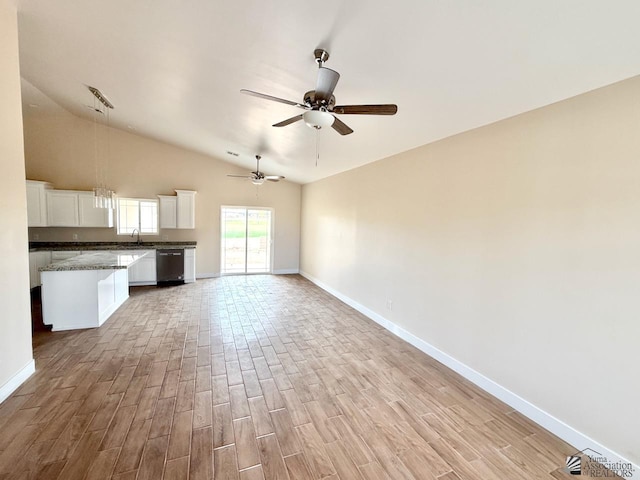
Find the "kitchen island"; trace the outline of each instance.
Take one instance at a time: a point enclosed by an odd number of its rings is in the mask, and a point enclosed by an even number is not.
[[[52,326],[52,331],[92,328],[99,327],[125,302],[129,295],[128,269],[145,256],[148,252],[131,250],[93,253],[81,255],[40,268],[42,287],[42,307],[43,323]]]

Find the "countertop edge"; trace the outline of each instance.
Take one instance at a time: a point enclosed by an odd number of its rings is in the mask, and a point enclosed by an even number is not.
[[[116,254],[107,254],[106,259],[104,252],[97,252],[94,254],[89,254],[76,256],[71,259],[65,260],[47,265],[38,269],[40,273],[51,272],[89,271],[102,270],[116,270],[127,269],[145,257],[149,253],[136,254],[132,253],[125,256],[128,257],[138,257],[125,264],[121,264],[119,258],[126,255]]]
[[[78,243],[72,242],[29,242],[29,252],[48,251],[89,251],[93,250],[97,251],[118,250],[155,250],[163,248],[174,248],[195,249],[197,246],[196,242],[159,242],[136,244],[135,243],[97,242]]]

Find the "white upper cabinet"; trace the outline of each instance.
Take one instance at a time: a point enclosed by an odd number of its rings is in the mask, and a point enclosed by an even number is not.
[[[26,186],[27,202],[28,224],[29,227],[40,227],[47,226],[47,199],[46,192],[52,187],[49,183],[40,181],[26,180]]]
[[[176,190],[177,196],[158,195],[160,204],[160,228],[195,229],[195,199],[196,191]]]
[[[177,228],[177,196],[158,195],[159,200],[160,214],[160,228],[168,228],[173,229]]]
[[[176,190],[177,196],[177,228],[184,229],[195,229],[195,198],[196,192],[194,191]]]
[[[47,202],[48,224],[50,226],[68,227],[79,226],[78,192],[59,190],[49,190],[47,193]]]
[[[48,226],[61,227],[96,227],[109,228],[113,227],[113,209],[94,208],[94,197],[93,192],[62,190],[49,190],[46,192],[47,202]]]
[[[109,228],[113,227],[113,209],[99,208],[94,207],[94,196],[93,192],[79,192],[78,195],[79,217],[79,226],[84,227],[102,227]]]

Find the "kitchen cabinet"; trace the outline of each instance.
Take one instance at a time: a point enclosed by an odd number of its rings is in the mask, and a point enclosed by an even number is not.
[[[94,203],[93,192],[62,190],[48,190],[46,193],[48,226],[67,227],[98,227],[109,228],[113,227],[113,209],[94,208]]]
[[[51,184],[42,181],[26,180],[26,187],[27,203],[28,225],[30,227],[43,227],[48,225],[47,216],[47,197],[46,192],[51,189]]]
[[[43,322],[47,325],[52,325],[53,331],[90,328],[99,327],[121,306],[128,297],[128,282],[127,269],[116,269],[79,270],[63,271],[42,271],[42,308]]]
[[[164,228],[173,229],[177,228],[177,196],[158,195],[159,200],[160,214],[160,228]]]
[[[41,285],[41,277],[40,273],[39,268],[49,265],[51,263],[51,252],[47,251],[42,251],[38,252],[29,252],[30,289],[32,289]]]
[[[32,289],[40,285],[40,279],[38,276],[39,273],[37,263],[37,254],[41,252],[29,252],[29,268],[30,288]]]
[[[180,190],[176,190],[176,196],[162,195],[158,195],[160,206],[160,228],[195,229],[195,199],[196,191]]]
[[[99,327],[122,305],[129,295],[129,283],[128,272],[135,264],[144,258],[149,251],[129,250],[119,252],[111,250],[109,251],[94,251],[64,264],[53,264],[41,272],[42,284],[42,310],[43,320],[46,325],[52,325],[53,331]]]
[[[192,283],[196,281],[195,262],[195,248],[185,248],[184,253],[184,283]]]
[[[109,228],[113,227],[113,209],[99,208],[94,207],[94,196],[93,192],[78,192],[79,226],[82,227],[100,227]]]
[[[177,196],[177,228],[182,229],[195,229],[195,199],[196,191],[176,190]]]
[[[61,190],[50,190],[46,192],[47,208],[48,226],[68,227],[79,226],[79,217],[78,196],[77,192]]]
[[[133,286],[150,285],[156,285],[157,281],[156,270],[156,254],[155,250],[147,250],[145,256],[129,267],[129,285]]]

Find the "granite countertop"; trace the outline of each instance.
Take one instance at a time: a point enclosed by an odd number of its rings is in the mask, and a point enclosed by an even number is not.
[[[165,242],[157,241],[139,243],[135,242],[29,242],[29,252],[44,251],[75,251],[80,250],[84,251],[89,250],[144,250],[164,248],[196,248],[196,241]]]
[[[149,253],[133,253],[116,252],[112,253],[106,252],[93,253],[80,255],[66,260],[54,263],[38,269],[42,272],[53,271],[63,271],[124,269],[129,267],[143,257]]]

